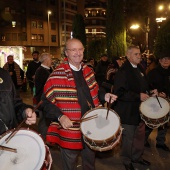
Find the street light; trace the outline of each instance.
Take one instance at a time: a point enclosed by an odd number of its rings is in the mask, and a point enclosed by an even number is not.
[[[48,11],[48,40],[49,52],[50,54],[50,29],[49,16],[51,15],[51,11]]]
[[[149,17],[147,20],[147,25],[146,23],[144,30],[140,25],[136,24],[133,25],[129,28],[132,29],[136,29],[140,28],[145,34],[145,38],[146,48],[147,52],[149,50],[148,45],[148,35],[150,30],[149,25]]]
[[[159,17],[168,19],[169,17],[170,7],[170,3],[166,2],[163,3],[157,6],[159,7],[157,7],[158,10],[157,15],[158,13]]]

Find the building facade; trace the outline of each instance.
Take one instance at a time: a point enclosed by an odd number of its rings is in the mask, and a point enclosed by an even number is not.
[[[14,47],[22,47],[23,51],[23,59],[28,60],[32,59],[31,53],[35,50],[37,50],[41,53],[44,52],[50,52],[53,58],[60,58],[62,55],[62,51],[66,40],[71,37],[72,26],[72,22],[74,15],[78,12],[83,14],[84,5],[83,1],[71,0],[14,0],[16,1],[10,0],[6,0],[4,1],[0,1],[0,13],[1,11],[0,20],[0,46],[5,47],[10,49]],[[0,53],[3,53],[2,49]]]
[[[106,37],[106,0],[91,1],[87,0],[86,0],[84,10],[84,15],[86,28],[86,32],[87,42],[93,40],[100,38]]]

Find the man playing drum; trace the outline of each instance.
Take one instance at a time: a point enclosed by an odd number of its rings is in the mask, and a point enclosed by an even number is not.
[[[141,120],[140,115],[139,107],[141,102],[149,98],[148,91],[149,93],[149,88],[143,71],[141,67],[140,68],[141,56],[140,49],[135,46],[130,46],[127,50],[127,59],[120,69],[118,71],[115,76],[114,87],[114,93],[118,95],[117,103],[116,101],[114,109],[118,114],[120,116],[123,130],[122,137],[121,158],[126,170],[134,170],[133,163],[139,163],[143,165],[149,165],[151,163],[141,157],[144,151],[145,128],[145,123]],[[153,90],[153,95],[157,94],[157,90]]]
[[[149,83],[152,87],[157,88],[158,92],[159,92],[158,94],[159,96],[167,99],[168,101],[170,97],[170,51],[163,51],[160,55],[159,61],[159,65],[154,69],[149,72],[147,76],[148,78]],[[167,124],[163,125],[165,126],[161,126],[158,128],[158,132],[156,140],[157,142],[156,147],[162,149],[166,151],[170,151],[170,150],[166,144],[165,145],[167,129]],[[148,141],[148,138],[150,134],[152,131],[152,129],[148,127],[146,127],[146,138],[145,145],[146,147],[150,147],[150,145]],[[164,109],[163,107],[162,109]]]
[[[68,129],[73,126],[72,120],[78,120],[91,108],[98,107],[100,103],[98,93],[100,94],[100,98],[108,102],[110,97],[112,102],[116,100],[117,96],[112,94],[103,92],[104,91],[98,89],[98,85],[95,79],[93,70],[86,65],[82,63],[83,57],[84,48],[82,43],[77,39],[72,38],[68,40],[64,51],[66,56],[63,62],[53,72],[50,76],[45,85],[44,88],[45,95],[48,100],[56,106],[57,111],[54,115],[54,121],[58,120],[62,128],[50,126],[47,133],[47,141],[59,144],[63,162],[63,166],[65,170],[71,170],[75,169],[76,165],[77,156],[81,151],[82,161],[82,165],[84,170],[95,170],[95,151],[91,150],[84,142],[80,130],[75,131]]]
[[[16,127],[18,123],[22,121],[24,117],[27,117],[26,123],[30,125],[36,123],[36,116],[35,112],[32,112],[32,110],[31,106],[29,106],[23,103],[16,93],[16,90],[11,78],[8,72],[5,70],[1,68],[0,69],[0,135],[2,134],[9,129],[15,128]]]

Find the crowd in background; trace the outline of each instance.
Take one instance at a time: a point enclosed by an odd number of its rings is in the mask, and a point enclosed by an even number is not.
[[[113,106],[121,116],[121,112],[127,112],[127,116],[131,114],[133,110],[129,109],[130,105],[137,110],[139,110],[139,104],[150,96],[150,89],[160,97],[169,98],[170,94],[169,86],[170,88],[170,68],[169,55],[166,51],[161,54],[160,58],[157,59],[153,54],[148,54],[144,53],[141,55],[139,48],[133,46],[128,48],[126,56],[113,56],[109,62],[108,54],[102,54],[99,61],[97,61],[93,58],[89,58],[87,61],[83,60],[84,64],[88,66],[87,72],[90,72],[93,78],[95,78],[99,87],[105,89],[106,94],[112,94],[117,93],[118,99]],[[42,100],[43,93],[45,88],[46,93],[44,98],[48,97],[49,100],[58,107],[53,98],[56,86],[61,82],[65,83],[66,78],[60,69],[68,69],[72,68],[73,77],[77,76],[77,80],[75,77],[75,82],[78,89],[78,94],[79,102],[82,103],[82,109],[84,113],[89,109],[89,107],[86,102],[84,102],[83,98],[87,98],[91,103],[94,108],[92,98],[96,103],[94,94],[90,94],[84,79],[79,79],[82,73],[80,71],[79,67],[86,70],[86,68],[79,60],[77,69],[75,66],[77,61],[73,62],[75,59],[71,54],[80,53],[83,55],[84,49],[81,43],[77,40],[72,40],[76,45],[82,47],[76,50],[70,47],[65,50],[66,57],[70,61],[64,60],[59,71],[52,67],[52,60],[50,54],[44,52],[40,55],[38,51],[34,51],[32,54],[33,60],[28,65],[26,73],[27,82],[28,82],[30,90],[33,96],[33,104],[36,105]],[[129,158],[126,139],[132,142],[140,137],[134,133],[134,136],[127,139],[126,137],[123,138],[123,144],[121,153],[123,157],[123,163],[126,169],[130,169],[133,170],[132,162],[136,162],[145,165],[151,165],[148,161],[141,158],[143,152],[143,148],[140,143],[134,142],[135,147],[140,147],[134,151],[134,155],[140,151],[141,151],[140,155]],[[125,133],[133,133],[135,129],[140,131],[141,130],[144,137],[140,136],[141,142],[144,140],[145,147],[151,147],[148,140],[152,129],[148,127],[144,128],[144,123],[134,116],[130,121],[128,116],[126,120],[122,116],[123,126],[127,131],[123,131],[123,135],[128,135]],[[13,59],[13,56],[9,55],[7,59],[7,63],[4,65],[4,69],[8,71],[16,88],[17,94],[19,97],[19,91],[22,87],[24,79],[24,71],[17,65]],[[39,118],[38,130],[44,139],[45,140],[46,138],[48,127],[50,123],[46,121],[46,113],[47,111],[46,106],[42,106],[36,114]],[[166,124],[158,128],[158,132],[156,140],[157,142],[156,147],[164,150],[165,151],[170,151],[169,147],[165,144],[166,140],[166,135],[168,126]],[[51,91],[47,91],[53,87],[53,77],[58,76],[61,78],[60,74],[63,74],[63,80],[56,83],[58,83]],[[61,149],[63,156],[69,160],[68,155],[68,150]],[[64,117],[66,123],[62,123],[63,127],[67,125],[72,126],[72,123],[68,123],[68,119]],[[48,103],[53,113],[56,108]],[[61,114],[55,119],[59,121],[63,115]],[[134,105],[132,98],[133,96],[138,105]],[[127,107],[127,109],[122,111],[122,106]],[[133,80],[137,75],[137,83]],[[128,100],[128,105],[122,102]],[[130,122],[134,120],[137,124]],[[83,72],[84,76],[88,74]],[[61,88],[64,85],[62,85],[57,88]],[[127,91],[132,92],[130,95]],[[132,146],[128,143],[129,148]],[[67,45],[71,46],[69,42]],[[130,88],[127,83],[131,85]],[[63,95],[58,92],[60,96]],[[96,105],[98,107],[98,100]],[[137,96],[135,93],[139,93]],[[62,102],[64,103],[64,98]],[[157,89],[157,92],[154,90]],[[119,105],[122,105],[120,108]],[[141,89],[139,89],[140,85]],[[140,94],[141,90],[143,90]],[[64,105],[64,109],[66,109]]]

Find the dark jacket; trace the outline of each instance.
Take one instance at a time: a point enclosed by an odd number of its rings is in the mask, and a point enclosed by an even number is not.
[[[17,123],[21,122],[23,119],[22,114],[23,116],[23,111],[29,106],[25,104],[24,104],[21,99],[16,96],[16,93],[14,85],[12,81],[11,77],[7,71],[1,68],[0,69],[0,135],[6,131],[8,129],[6,128],[11,129],[15,127],[16,127]]]
[[[29,81],[33,81],[32,76],[34,76],[37,69],[41,64],[40,62],[36,63],[38,62],[32,61],[28,64],[27,73],[26,71],[26,76]]]
[[[146,93],[147,90],[148,92],[148,86],[144,72],[140,65],[136,69],[139,69],[137,70],[134,69],[128,60],[124,63],[124,64],[119,70],[116,74],[115,78],[114,87],[114,93],[119,96],[118,97],[116,104],[115,102],[114,110],[117,112],[121,119],[122,124],[137,125],[138,125],[141,120],[140,115],[139,107],[141,102],[140,97],[140,93],[142,92]],[[137,71],[138,71],[139,74],[137,74]],[[141,80],[142,82],[142,87],[141,84]]]
[[[41,96],[43,93],[43,89],[46,82],[49,76],[52,71],[52,70],[49,69],[49,70],[45,68],[42,66],[41,66],[36,70],[35,77],[35,87],[36,91],[35,96],[37,102],[39,102],[41,100]]]
[[[109,63],[109,61],[103,62],[105,61],[100,60],[102,61],[99,61],[96,67],[95,72],[96,73],[95,76],[97,83],[98,81],[99,86],[101,86],[102,82],[103,82],[107,79],[105,79],[106,71],[108,67]]]
[[[163,92],[167,95],[165,96],[170,96],[170,67],[167,69],[165,69],[159,65],[159,66],[149,72],[147,78],[148,78],[149,86],[150,84],[151,88],[154,88],[158,90],[158,92]]]

